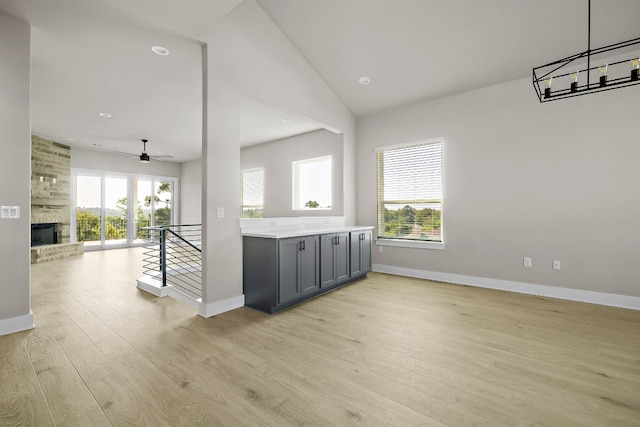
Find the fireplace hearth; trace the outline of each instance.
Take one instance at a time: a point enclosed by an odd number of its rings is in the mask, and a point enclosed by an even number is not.
[[[38,224],[31,224],[31,247],[56,244],[58,243],[58,223],[40,223]]]

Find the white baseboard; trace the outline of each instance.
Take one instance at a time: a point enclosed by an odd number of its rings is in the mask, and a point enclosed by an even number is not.
[[[137,280],[137,288],[158,297],[164,297],[170,294],[169,293],[170,285],[166,286],[162,286],[162,282],[150,276],[145,275]]]
[[[636,310],[640,310],[640,297],[573,289],[496,279],[447,273],[413,269],[377,264],[373,264],[373,271],[377,272],[431,280],[499,290],[568,300]]]
[[[33,312],[30,311],[29,314],[14,317],[6,319],[0,319],[0,336],[14,333],[32,329],[34,328],[34,321]]]
[[[199,315],[205,318],[208,318],[229,311],[239,308],[244,306],[245,302],[244,295],[240,295],[238,296],[219,301],[214,302],[209,304],[201,303],[199,309]]]
[[[151,276],[145,275],[137,280],[137,288],[148,293],[158,297],[164,297],[169,296],[190,305],[198,310],[201,302],[201,298],[195,299],[181,292],[172,285],[162,286],[161,281]]]

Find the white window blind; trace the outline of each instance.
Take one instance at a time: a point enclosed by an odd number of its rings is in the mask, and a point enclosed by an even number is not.
[[[264,168],[256,168],[258,169],[253,169],[242,171],[242,218],[262,218],[263,216],[264,179]]]
[[[382,148],[377,151],[378,205],[378,238],[431,241],[432,242],[442,242],[442,140],[437,142],[419,143],[409,146]]]

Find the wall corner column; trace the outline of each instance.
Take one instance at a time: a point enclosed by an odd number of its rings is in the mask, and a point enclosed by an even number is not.
[[[203,265],[203,293],[199,313],[202,317],[210,317],[243,306],[244,300],[242,278],[242,240],[239,227],[240,195],[240,152],[239,133],[240,111],[240,90],[211,71],[210,62],[216,59],[209,58],[206,43],[203,47],[203,129],[202,181],[203,201],[202,205],[203,241],[202,261]]]
[[[0,247],[0,289],[2,293],[0,297],[0,336],[33,328],[33,315],[31,311],[30,292],[30,215],[31,192],[30,185],[31,163],[30,96],[30,42],[31,30],[28,24],[0,12],[0,94],[0,148],[2,152],[0,159],[0,206],[17,206],[20,210],[19,218],[0,219],[0,235],[3,243]]]

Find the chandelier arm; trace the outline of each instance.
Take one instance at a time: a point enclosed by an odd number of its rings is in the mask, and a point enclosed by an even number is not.
[[[634,38],[636,39],[632,39],[625,41],[616,43],[611,45],[605,46],[598,48],[592,50],[592,54],[598,54],[630,46],[640,43],[640,38]]]
[[[587,55],[587,51],[583,52],[582,52],[560,59],[534,68],[536,69],[540,69],[559,64],[563,63],[564,64],[568,64],[572,62],[577,59],[579,59]]]
[[[551,70],[537,79],[537,81],[541,81],[551,74],[560,69],[564,67],[577,59],[583,57],[586,52],[582,52],[584,53],[574,55],[542,66],[534,68],[534,72],[538,69],[545,68],[552,65],[559,64],[559,66]]]

